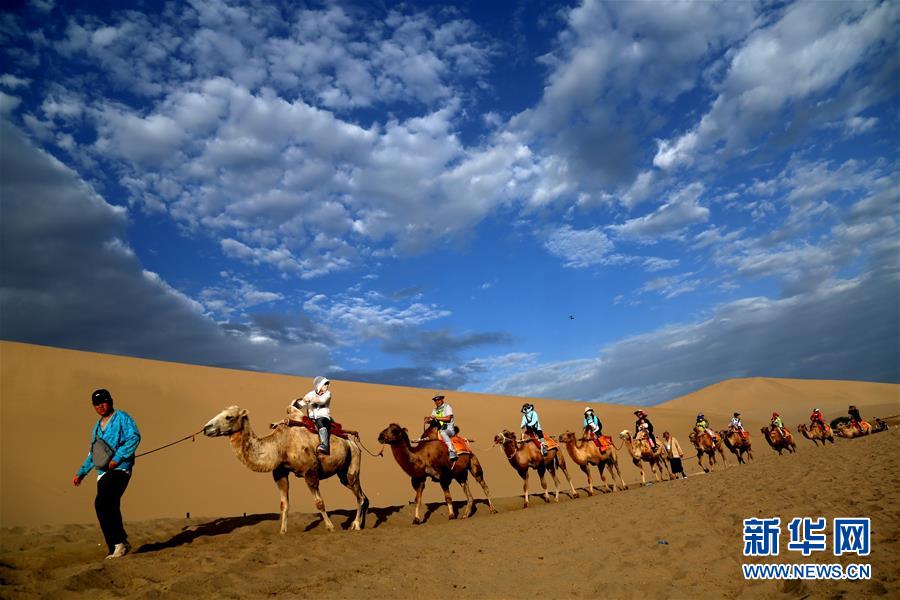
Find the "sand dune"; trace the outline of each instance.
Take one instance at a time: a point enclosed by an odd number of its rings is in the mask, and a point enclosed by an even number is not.
[[[78,489],[71,487],[71,478],[87,452],[89,431],[95,419],[88,398],[93,389],[106,386],[114,395],[118,407],[133,415],[142,431],[141,451],[147,451],[199,430],[206,421],[226,406],[237,404],[249,410],[253,427],[264,436],[268,422],[282,418],[288,402],[311,388],[309,378],[183,365],[0,341],[0,501],[0,527],[78,523],[93,524],[93,475]],[[270,475],[250,472],[234,458],[226,440],[201,437],[139,459],[122,508],[128,521],[195,515],[228,517],[277,511],[278,495]],[[659,432],[667,428],[688,447],[687,436],[697,410],[705,410],[715,426],[724,426],[734,406],[745,412],[748,429],[758,430],[772,407],[777,407],[791,426],[806,419],[810,408],[818,402],[830,417],[854,401],[866,415],[900,413],[899,386],[869,383],[757,379],[728,381],[648,410]],[[416,433],[432,406],[429,398],[437,391],[336,381],[333,386],[335,419],[360,432],[364,445],[377,453],[377,433],[389,423],[397,422]],[[502,428],[517,429],[522,398],[451,392],[447,394],[465,434],[472,439],[495,497],[520,495],[522,482],[490,440]],[[384,458],[364,456],[362,483],[374,507],[402,505],[412,497],[409,481],[389,455]],[[548,434],[580,428],[583,404],[566,401],[533,399]],[[595,405],[607,434],[634,427],[633,406]],[[329,479],[321,488],[329,510],[352,508],[352,495],[337,482]],[[314,507],[303,482],[295,479],[292,486],[292,511],[310,512]],[[626,481],[638,481],[639,473],[630,463],[622,465]],[[428,485],[425,501],[439,501],[442,497],[437,485]],[[576,486],[586,485],[581,471],[571,469]],[[755,442],[759,452],[769,451],[757,434]],[[696,469],[696,462],[688,459],[688,469]]]

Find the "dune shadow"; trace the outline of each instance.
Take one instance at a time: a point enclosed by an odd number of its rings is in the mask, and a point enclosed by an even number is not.
[[[267,513],[237,517],[227,517],[219,518],[209,522],[186,528],[167,541],[144,544],[137,549],[135,553],[155,552],[160,550],[172,548],[191,542],[200,537],[222,535],[230,533],[236,529],[242,527],[252,526],[264,521],[280,520],[280,515],[275,513]]]

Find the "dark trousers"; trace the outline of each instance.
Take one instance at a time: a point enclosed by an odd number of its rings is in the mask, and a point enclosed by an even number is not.
[[[116,544],[123,543],[127,540],[127,535],[124,529],[120,506],[121,498],[125,491],[130,480],[130,474],[124,471],[115,469],[105,473],[97,482],[97,495],[95,499],[95,508],[100,526],[110,553],[112,553]]]

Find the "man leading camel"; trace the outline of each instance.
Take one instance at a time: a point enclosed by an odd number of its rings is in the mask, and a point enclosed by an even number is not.
[[[670,435],[668,431],[663,432],[664,444],[668,454],[671,470],[673,476],[679,474],[684,478],[688,478],[683,467],[682,461],[684,454],[682,449],[677,439]]]
[[[437,395],[432,398],[435,407],[429,416],[424,418],[425,424],[434,421],[438,423],[439,434],[442,440],[448,449],[450,462],[453,463],[459,458],[451,439],[456,433],[456,429],[453,411],[451,406],[445,403],[445,396],[441,395]]]

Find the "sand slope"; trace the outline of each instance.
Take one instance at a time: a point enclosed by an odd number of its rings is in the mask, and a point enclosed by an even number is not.
[[[364,531],[326,532],[317,516],[294,514],[289,534],[280,537],[275,513],[231,517],[147,520],[127,523],[137,552],[118,561],[103,561],[96,525],[65,525],[4,529],[0,546],[0,596],[9,597],[255,598],[269,596],[331,598],[510,598],[533,597],[616,598],[862,598],[895,596],[900,576],[900,428],[818,449],[804,445],[797,455],[778,456],[762,447],[754,463],[684,480],[548,505],[539,501],[523,511],[517,498],[499,500],[500,514],[490,516],[483,504],[468,521],[447,521],[443,507],[434,504],[425,524],[412,527],[410,506],[375,508]],[[785,523],[795,516],[872,517],[872,556],[833,558],[830,549],[804,560],[799,553],[783,553],[778,561],[873,565],[873,581],[744,582],[739,566],[746,561],[775,562],[771,559],[743,559],[742,520],[751,516],[780,517]],[[335,524],[349,526],[351,512],[342,510]]]
[[[268,422],[282,418],[287,402],[311,389],[311,379],[177,364],[65,350],[0,341],[0,527],[82,523],[94,527],[92,475],[76,490],[70,480],[86,454],[94,415],[88,399],[93,388],[108,387],[116,400],[116,406],[134,416],[144,436],[139,451],[150,450],[199,430],[208,419],[228,405],[237,404],[249,410],[253,427],[264,436]],[[279,497],[269,474],[251,472],[235,459],[226,440],[201,437],[140,459],[124,500],[124,513],[127,521],[202,515],[222,517],[275,512]],[[826,417],[846,409],[846,403],[855,402],[866,416],[898,413],[898,386],[847,382],[811,382],[761,379],[729,381],[649,410],[658,432],[669,428],[688,450],[687,434],[698,409],[705,410],[716,427],[723,427],[735,405],[745,413],[748,428],[757,432],[773,406],[778,408],[792,427],[806,418],[812,405],[826,402]],[[335,381],[333,413],[346,427],[361,431],[363,443],[377,453],[377,433],[390,422],[398,422],[415,433],[432,407],[431,396],[438,391]],[[447,394],[465,434],[473,440],[495,498],[521,494],[521,481],[497,447],[491,447],[492,436],[503,428],[518,429],[522,398],[453,392]],[[409,481],[389,455],[384,458],[363,457],[362,485],[375,508],[402,505],[413,496]],[[581,426],[582,404],[555,400],[534,400],[547,433],[555,434]],[[596,405],[607,434],[634,427],[633,406]],[[329,509],[351,508],[353,496],[335,480],[325,481],[322,493]],[[292,479],[292,511],[311,512],[314,506],[302,480]],[[626,481],[637,481],[639,472],[629,463],[622,465]],[[442,497],[436,484],[427,486],[426,500],[435,501]],[[576,486],[586,485],[582,472],[570,468]],[[759,452],[770,452],[757,433],[754,439]],[[455,498],[463,498],[459,489],[453,488]]]

